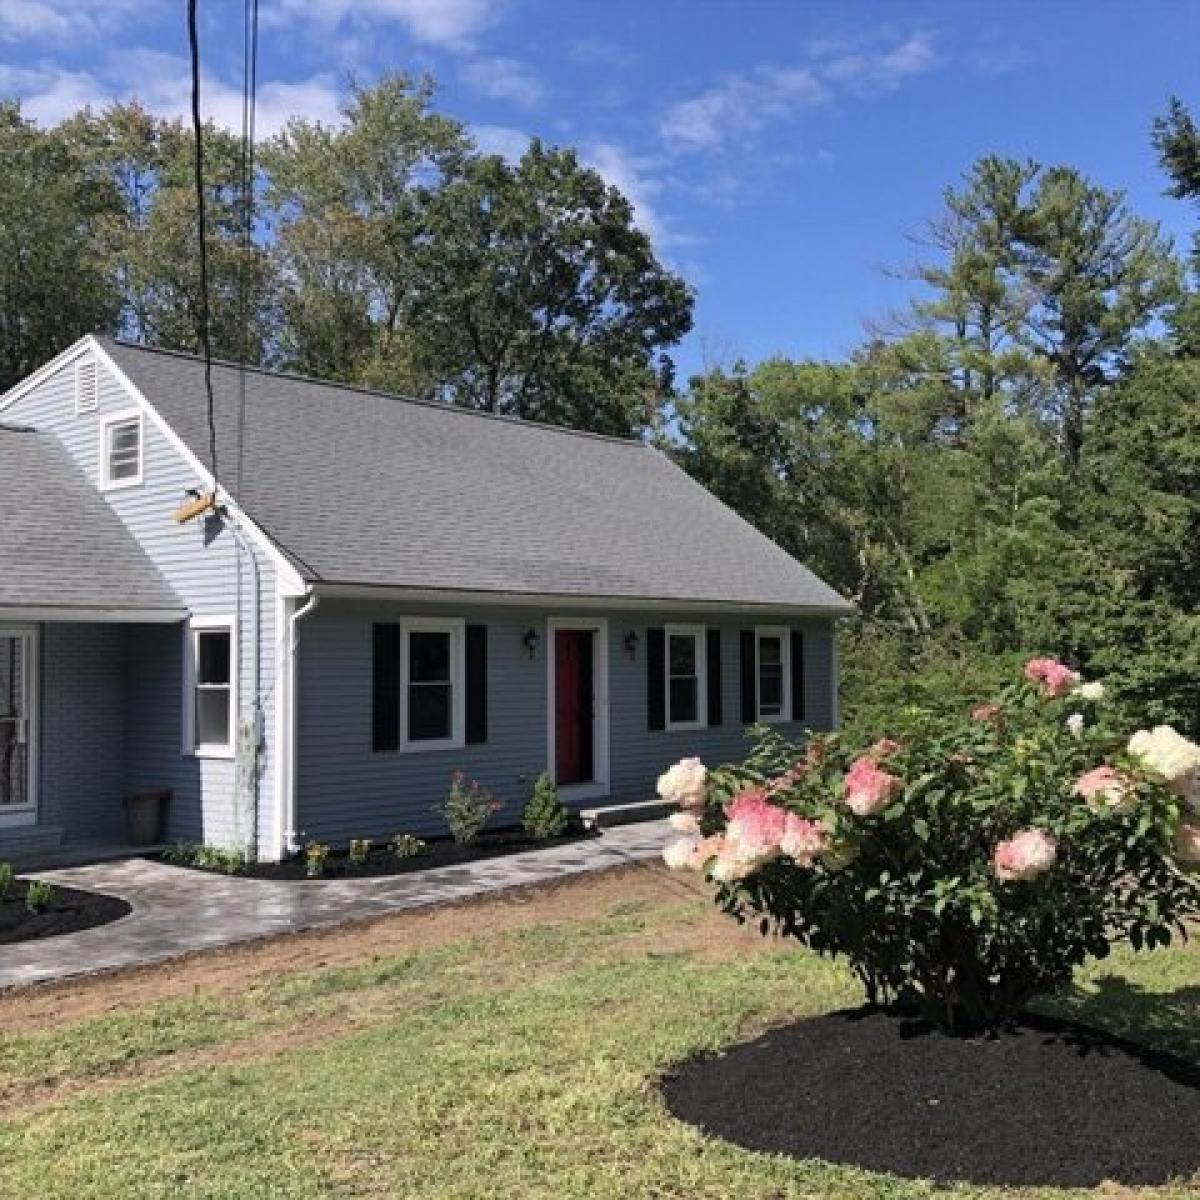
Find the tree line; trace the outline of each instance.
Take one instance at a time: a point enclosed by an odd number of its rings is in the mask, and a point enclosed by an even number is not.
[[[216,355],[577,428],[655,438],[714,492],[857,603],[860,613],[842,635],[846,710],[852,721],[884,726],[902,709],[955,705],[1000,681],[1025,652],[1066,655],[1092,677],[1108,678],[1138,713],[1200,733],[1200,239],[1181,253],[1116,192],[1070,167],[984,156],[952,187],[918,239],[910,306],[873,324],[859,349],[842,361],[788,359],[726,365],[678,383],[669,351],[691,328],[692,292],[657,256],[626,199],[569,150],[533,143],[516,163],[477,151],[463,125],[435,109],[432,82],[392,76],[353,92],[337,128],[296,118],[257,151],[252,230],[246,230],[241,140],[215,126],[205,133],[212,342]],[[197,351],[199,301],[191,131],[129,103],[81,113],[48,130],[24,118],[17,103],[0,104],[0,387],[7,387],[87,331],[102,329],[170,348]],[[1150,132],[1164,170],[1164,187],[1183,204],[1200,205],[1200,132],[1186,107],[1173,100]]]

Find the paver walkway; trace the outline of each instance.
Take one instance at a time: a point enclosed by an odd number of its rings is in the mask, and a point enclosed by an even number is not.
[[[163,960],[190,952],[288,932],[331,926],[381,914],[421,908],[513,887],[609,868],[657,857],[669,833],[665,821],[656,821],[607,829],[600,838],[466,864],[388,877],[325,881],[272,881],[214,875],[138,858],[36,873],[50,882],[119,896],[131,904],[133,913],[118,922],[76,933],[0,947],[0,987],[31,984]]]

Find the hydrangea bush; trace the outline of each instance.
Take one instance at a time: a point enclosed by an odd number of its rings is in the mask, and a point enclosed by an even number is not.
[[[671,820],[680,836],[663,851],[668,866],[701,871],[716,884],[722,908],[741,921],[751,918],[824,954],[845,957],[861,980],[871,1003],[914,1007],[942,1027],[964,1032],[996,1027],[1016,1016],[1033,997],[1068,986],[1075,968],[1123,939],[1137,949],[1167,946],[1200,908],[1200,785],[1200,749],[1168,726],[1132,733],[1119,727],[1100,683],[1084,683],[1069,667],[1050,659],[1035,659],[997,699],[948,722],[926,719],[855,754],[832,735],[814,736],[801,748],[762,728],[747,762],[707,771],[699,759],[684,759],[660,777],[659,794],[681,806]]]

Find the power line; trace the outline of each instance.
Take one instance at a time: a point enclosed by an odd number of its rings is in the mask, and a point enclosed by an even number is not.
[[[199,335],[204,359],[210,462],[215,494],[218,481],[217,439],[212,381],[206,217],[203,160],[203,127],[200,104],[200,61],[197,19],[197,0],[188,0],[188,31],[191,66],[191,101],[194,142],[194,160],[197,209],[199,283]]]
[[[245,368],[250,358],[250,278],[253,243],[258,35],[258,0],[245,0],[243,38],[242,118],[240,166],[242,243],[239,279],[239,324],[240,330],[235,485],[239,495],[242,487],[246,399],[246,379]]]

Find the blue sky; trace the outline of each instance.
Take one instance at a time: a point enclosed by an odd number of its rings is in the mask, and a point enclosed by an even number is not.
[[[1173,91],[1200,111],[1200,4],[1190,0],[958,3],[742,0],[263,0],[259,122],[268,133],[293,112],[333,122],[351,74],[366,82],[385,70],[428,71],[441,83],[439,106],[469,124],[484,147],[516,155],[529,135],[577,146],[584,158],[627,193],[664,259],[690,279],[697,292],[696,328],[677,356],[683,373],[739,357],[844,355],[863,338],[864,323],[903,303],[909,287],[886,273],[913,258],[907,237],[938,211],[940,193],[979,155],[992,152],[1074,164],[1105,185],[1126,189],[1132,207],[1184,241],[1194,218],[1166,197],[1149,140],[1149,124]],[[135,96],[156,112],[183,113],[187,100],[184,0],[0,0],[0,93],[21,96],[30,115],[51,123],[83,103]],[[240,124],[241,3],[200,0],[208,109],[219,121]]]

